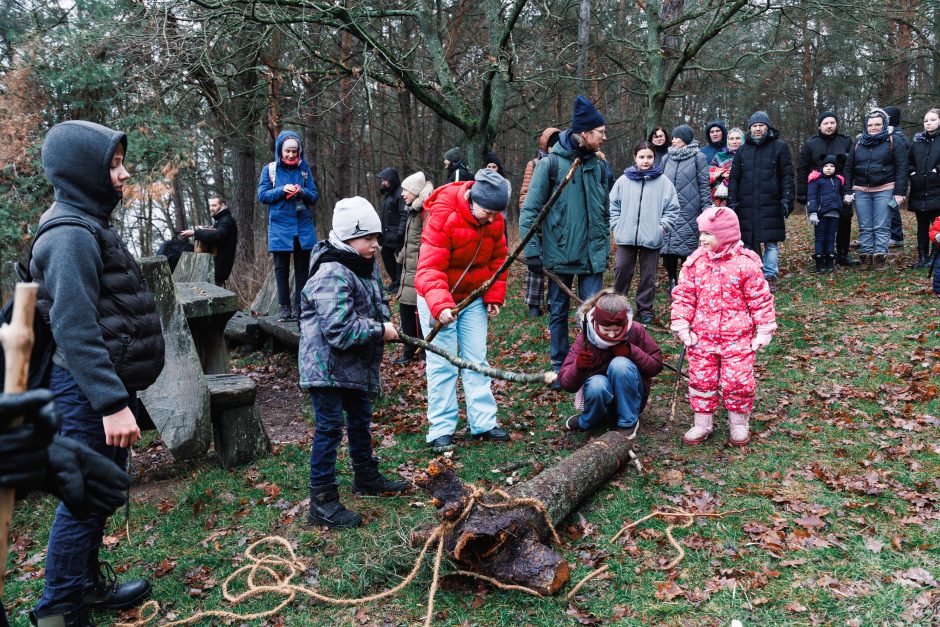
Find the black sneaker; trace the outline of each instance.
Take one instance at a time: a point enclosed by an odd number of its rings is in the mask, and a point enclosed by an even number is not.
[[[452,435],[443,435],[429,442],[429,445],[435,453],[441,453],[449,451],[454,448]]]
[[[509,442],[510,437],[508,432],[498,427],[496,427],[486,432],[480,433],[473,435],[473,438],[477,440],[486,440],[502,442]]]
[[[292,320],[292,313],[290,307],[282,306],[279,313],[278,320],[280,322],[286,322]]]
[[[92,610],[104,609],[109,610],[125,610],[138,606],[151,595],[151,585],[146,579],[133,579],[120,584],[112,567],[106,562],[99,562],[98,572],[94,576],[92,585],[84,590],[83,597],[83,602],[86,607]]]
[[[859,260],[849,257],[847,253],[845,254],[841,254],[837,256],[836,261],[839,265],[847,267],[853,267],[858,266],[862,263]]]
[[[653,321],[654,317],[652,313],[644,313],[639,315],[638,320],[641,324],[646,325],[650,325]]]
[[[307,519],[309,524],[320,525],[325,525],[331,528],[349,528],[359,526],[363,520],[360,515],[345,508],[339,500],[337,489],[334,487],[310,496],[310,508]]]
[[[528,317],[532,318],[539,317],[543,314],[539,306],[531,305],[528,308]]]
[[[393,359],[393,364],[398,365],[404,365],[410,363],[416,359],[416,354],[412,353],[405,352],[401,356],[394,360]]]

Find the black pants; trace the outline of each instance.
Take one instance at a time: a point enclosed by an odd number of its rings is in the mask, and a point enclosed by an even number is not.
[[[292,304],[295,309],[299,307],[300,301],[300,294],[308,278],[311,251],[301,248],[299,240],[295,235],[293,252],[285,251],[276,251],[272,252],[274,263],[276,284],[278,295],[278,302],[280,306],[290,308]],[[289,284],[290,260],[292,253],[294,259],[295,288],[292,299]]]
[[[919,254],[930,255],[931,245],[929,237],[929,230],[932,223],[940,214],[940,210],[932,211],[916,211],[915,214],[917,221],[917,246]]]
[[[396,287],[399,285],[401,269],[401,265],[395,259],[400,249],[396,250],[389,246],[382,246],[381,251],[381,255],[386,272],[390,278],[391,286]]]
[[[423,339],[423,334],[418,321],[417,306],[399,303],[399,310],[401,321],[401,328],[404,334],[421,339]],[[404,345],[404,355],[409,356],[413,356],[417,350],[414,346]]]
[[[839,256],[847,256],[849,251],[852,225],[852,219],[853,215],[851,211],[840,213],[836,236],[836,251]]]
[[[686,257],[677,255],[667,254],[663,254],[662,257],[664,267],[670,280],[674,282],[678,282],[678,273],[680,265],[685,261]]]

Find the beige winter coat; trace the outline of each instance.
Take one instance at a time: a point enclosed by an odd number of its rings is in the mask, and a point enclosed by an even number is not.
[[[403,247],[396,257],[396,261],[402,265],[400,286],[396,296],[399,304],[417,306],[417,296],[414,284],[421,244],[422,229],[425,217],[423,206],[424,202],[434,189],[433,183],[427,182],[418,196],[411,205],[407,206],[408,214],[405,232],[405,242]]]

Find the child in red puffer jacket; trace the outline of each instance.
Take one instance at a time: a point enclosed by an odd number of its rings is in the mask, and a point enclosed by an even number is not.
[[[672,294],[671,329],[687,348],[689,376],[689,398],[694,414],[694,425],[682,438],[689,445],[699,445],[713,433],[713,414],[717,408],[719,387],[729,414],[729,444],[742,447],[749,442],[749,415],[753,407],[756,389],[754,374],[755,352],[769,345],[776,327],[774,300],[764,276],[760,256],[743,247],[738,217],[729,207],[712,207],[704,211],[697,219],[700,235],[700,246],[683,265],[679,281]]]
[[[661,372],[663,366],[661,350],[643,326],[632,319],[632,313],[627,296],[605,288],[586,301],[579,310],[582,321],[582,331],[571,348],[559,371],[558,382],[561,388],[577,394],[575,404],[580,413],[567,418],[565,427],[570,430],[585,430],[600,426],[606,421],[615,419],[617,429],[630,429],[635,435],[639,414],[647,403],[652,378]]]

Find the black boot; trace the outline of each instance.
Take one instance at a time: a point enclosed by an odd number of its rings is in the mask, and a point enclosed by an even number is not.
[[[354,476],[353,485],[356,492],[362,494],[376,496],[390,496],[400,494],[409,488],[408,484],[401,481],[393,481],[383,476],[379,471],[377,461],[373,460],[363,464],[353,464]]]
[[[840,252],[837,256],[837,263],[843,266],[850,267],[859,266],[861,262],[859,260],[849,257],[848,252],[844,251],[845,252]]]
[[[818,275],[824,271],[824,257],[821,255],[812,255],[815,263],[815,271]]]
[[[542,312],[540,307],[536,305],[528,305],[528,317],[532,318],[541,316]]]
[[[337,489],[334,485],[328,488],[321,489],[317,492],[311,492],[310,509],[307,519],[310,524],[319,525],[325,525],[332,528],[347,528],[359,526],[363,520],[360,515],[347,509],[340,503]]]
[[[35,612],[30,612],[29,618],[32,625],[39,627],[96,627],[86,606],[67,605],[52,606],[43,610],[38,614]]]
[[[835,257],[832,253],[825,256],[825,264],[824,269],[827,273],[831,273],[835,272]]]
[[[918,261],[908,266],[909,269],[924,269],[930,266],[931,259],[929,256],[928,252],[922,249],[918,249]]]
[[[139,605],[151,595],[151,585],[146,579],[132,579],[123,583],[119,582],[113,568],[106,562],[99,562],[97,554],[92,554],[89,563],[91,586],[84,590],[83,604],[90,609],[121,610],[129,609]]]

